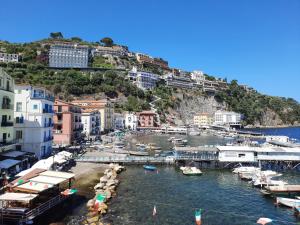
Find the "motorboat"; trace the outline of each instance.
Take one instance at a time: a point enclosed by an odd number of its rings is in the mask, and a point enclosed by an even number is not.
[[[196,167],[185,167],[182,171],[183,174],[186,175],[193,176],[198,175],[202,175],[202,171]]]
[[[242,167],[235,168],[232,172],[237,174],[240,173],[254,173],[261,170],[260,169],[259,167],[247,166],[240,166]]]
[[[129,154],[135,156],[149,156],[149,153],[148,152],[136,151],[128,151]]]
[[[278,205],[282,205],[293,208],[299,208],[300,204],[300,199],[285,198],[281,197],[277,197],[276,200],[276,204]]]
[[[154,171],[158,169],[154,166],[150,165],[143,165],[143,168],[146,170]]]

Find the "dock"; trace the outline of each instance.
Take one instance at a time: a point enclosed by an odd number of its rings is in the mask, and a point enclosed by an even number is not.
[[[272,193],[297,193],[299,192],[300,194],[300,185],[284,185],[282,186],[273,186],[265,187],[266,190]]]

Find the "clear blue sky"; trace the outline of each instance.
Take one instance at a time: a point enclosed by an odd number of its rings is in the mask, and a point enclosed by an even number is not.
[[[0,39],[15,42],[25,42],[45,38],[53,31],[61,31],[65,37],[78,36],[90,41],[96,41],[105,36],[111,36],[117,43],[128,45],[130,50],[149,54],[167,59],[170,66],[189,70],[200,69],[208,74],[240,80],[238,82],[247,84],[266,94],[281,96],[292,97],[300,101],[300,0],[146,0],[87,0],[83,1],[75,0],[13,0],[9,1],[2,1],[0,5]]]

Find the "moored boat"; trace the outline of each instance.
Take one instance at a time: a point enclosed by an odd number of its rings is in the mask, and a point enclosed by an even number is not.
[[[143,165],[143,168],[146,170],[154,171],[158,169],[154,166],[150,165]]]
[[[280,205],[279,204],[289,207],[294,208],[295,208],[300,206],[300,201],[299,199],[285,198],[281,197],[277,197],[276,200],[276,204]]]
[[[185,175],[194,176],[198,175],[202,175],[202,171],[199,169],[195,167],[184,167],[186,168],[182,169],[182,173]]]

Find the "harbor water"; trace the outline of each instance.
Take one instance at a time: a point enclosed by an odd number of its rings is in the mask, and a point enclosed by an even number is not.
[[[158,172],[143,171],[142,165],[127,166],[127,170],[121,174],[118,178],[121,182],[117,190],[118,194],[110,203],[108,214],[104,218],[106,222],[116,225],[139,225],[143,224],[180,225],[184,225],[195,224],[194,219],[194,211],[200,208],[202,209],[202,224],[209,225],[239,225],[256,224],[257,219],[261,217],[267,217],[274,220],[273,224],[299,224],[300,221],[294,215],[294,211],[288,208],[282,207],[275,207],[273,198],[266,197],[261,194],[259,189],[253,188],[251,184],[241,180],[229,170],[203,170],[203,176],[184,176],[179,169],[174,166],[158,166]],[[132,149],[138,143],[155,143],[164,150],[170,150],[171,145],[167,140],[169,136],[159,135],[149,135],[145,136],[138,136],[130,138]],[[223,138],[212,136],[179,136],[182,138],[187,138],[190,146],[223,144],[227,141]],[[299,139],[300,128],[282,128],[276,130],[272,129],[260,130],[269,134],[286,135]],[[300,172],[286,172],[280,179],[293,184],[300,184]],[[67,224],[76,224],[76,218],[81,217],[80,213],[85,211],[76,210],[61,220]],[[154,218],[152,214],[154,205],[156,207],[157,213]],[[81,206],[75,207],[84,208],[86,202],[83,202]]]

